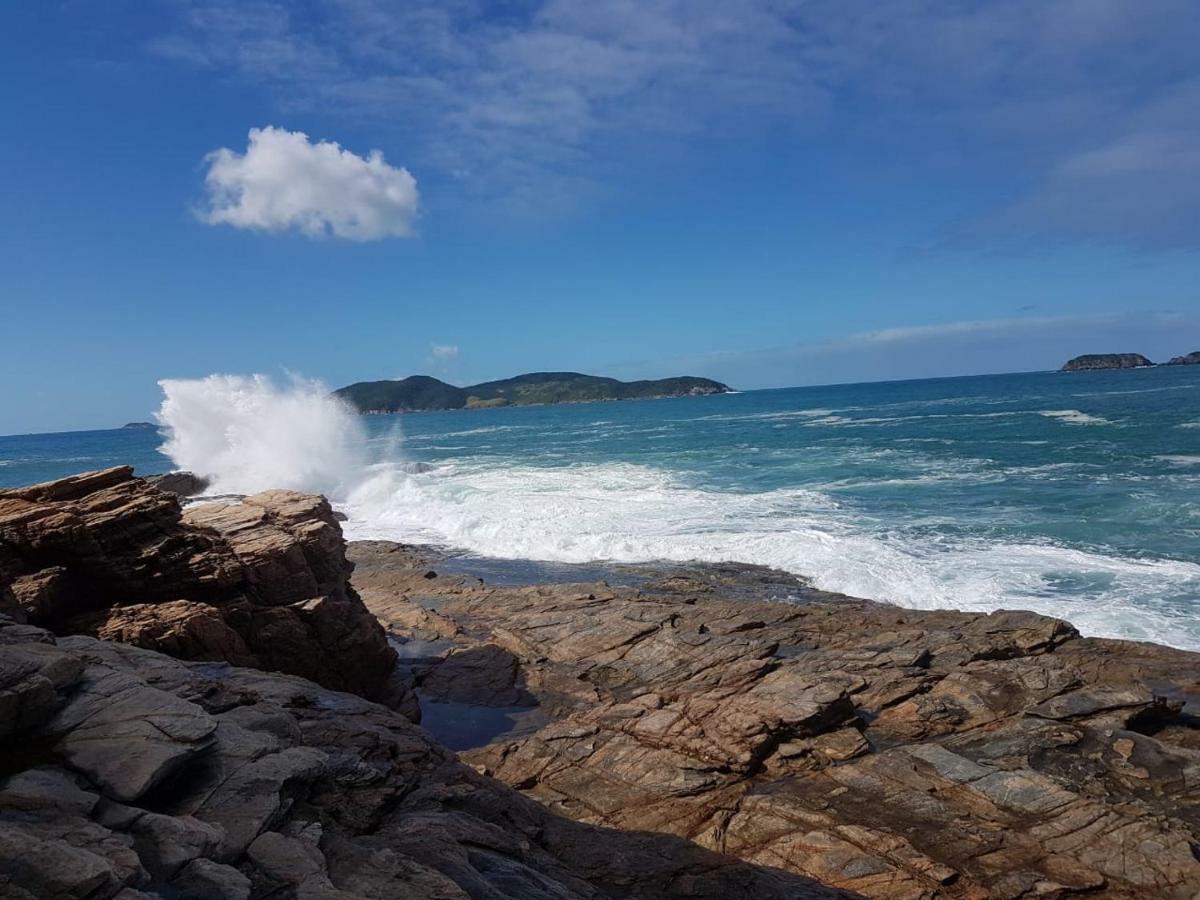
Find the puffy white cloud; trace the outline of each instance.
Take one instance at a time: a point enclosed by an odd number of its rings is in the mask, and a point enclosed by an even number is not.
[[[440,361],[452,361],[457,359],[459,355],[459,347],[455,344],[435,344],[431,346],[431,354],[434,359]]]
[[[311,142],[306,134],[269,126],[250,129],[247,149],[243,155],[224,147],[207,155],[208,170],[205,178],[208,206],[198,213],[204,222],[267,232],[295,231],[310,237],[332,236],[357,241],[411,236],[419,208],[419,197],[415,178],[405,169],[388,165],[379,149],[361,157],[330,141]]]
[[[229,72],[268,89],[284,109],[303,109],[364,124],[383,134],[400,132],[421,166],[508,210],[554,213],[624,188],[626,171],[642,174],[692,150],[699,134],[752,141],[766,138],[806,157],[812,135],[897,160],[897,174],[942,155],[1017,204],[1009,210],[998,200],[964,212],[969,242],[1055,237],[1111,240],[1146,246],[1197,247],[1195,159],[1197,108],[1183,84],[1195,76],[1200,7],[1194,0],[900,0],[887,3],[802,0],[525,0],[496,15],[487,4],[435,0],[315,0],[299,5],[270,0],[171,0],[166,30],[150,42],[152,53]]]

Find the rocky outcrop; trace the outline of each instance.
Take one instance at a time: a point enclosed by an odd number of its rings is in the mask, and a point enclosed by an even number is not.
[[[618,897],[782,900],[846,896],[797,875],[736,861],[665,834],[621,833],[569,820],[464,765],[403,716],[354,695],[332,692],[302,679],[219,663],[184,662],[141,648],[79,636],[56,639],[48,632],[0,617],[0,896],[16,900],[84,898],[203,900],[339,900],[404,898],[514,900],[599,900]]]
[[[1082,371],[1108,369],[1135,368],[1154,366],[1153,362],[1141,354],[1131,353],[1121,353],[1117,354],[1089,354],[1078,356],[1063,364],[1062,371]]]
[[[1083,639],[1067,623],[1029,613],[918,612],[839,596],[797,604],[723,600],[732,569],[714,580],[674,571],[651,592],[603,585],[494,587],[472,578],[441,575],[421,551],[382,543],[351,544],[357,590],[394,635],[428,710],[468,699],[437,671],[492,669],[474,703],[507,706],[526,692],[545,720],[536,730],[486,734],[462,757],[553,810],[587,823],[673,835],[756,864],[778,868],[870,897],[907,898],[1063,897],[1076,894],[1116,897],[1193,898],[1200,889],[1200,727],[1190,712],[1200,698],[1200,656],[1153,645]]]
[[[209,482],[206,478],[187,471],[174,471],[162,474],[143,476],[147,483],[161,491],[174,494],[183,498],[190,497],[200,494],[209,487]]]
[[[394,656],[383,631],[347,582],[352,566],[346,559],[340,529],[327,502],[319,496],[280,491],[261,493],[236,502],[198,504],[182,509],[175,493],[161,491],[123,467],[0,493],[0,610],[59,634],[86,633],[165,651],[187,659],[218,660],[303,676],[328,687],[380,698],[391,696]]]
[[[1165,365],[1171,366],[1182,365],[1200,365],[1200,351],[1195,351],[1184,355],[1171,358]]]

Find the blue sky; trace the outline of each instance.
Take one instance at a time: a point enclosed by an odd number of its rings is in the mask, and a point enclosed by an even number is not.
[[[554,0],[504,3],[313,0],[288,4],[221,0],[50,0],[6,5],[0,16],[0,309],[4,332],[0,433],[99,427],[147,417],[159,401],[158,378],[292,370],[334,385],[424,371],[461,383],[541,369],[571,369],[630,377],[689,373],[718,377],[740,388],[1047,368],[1078,352],[1128,350],[1159,358],[1200,348],[1200,7],[1191,0],[1012,0],[1005,2],[790,0]]]

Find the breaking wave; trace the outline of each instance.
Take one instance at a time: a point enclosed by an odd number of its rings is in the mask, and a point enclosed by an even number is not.
[[[1124,558],[1046,544],[976,541],[880,529],[859,511],[819,491],[792,489],[746,494],[709,491],[692,487],[667,473],[640,465],[614,464],[552,468],[512,466],[500,468],[460,467],[416,477],[382,474],[364,483],[346,499],[347,535],[353,539],[402,539],[456,547],[486,556],[563,562],[734,561],[771,566],[811,577],[815,587],[919,609],[953,608],[975,612],[1018,607],[1068,619],[1086,634],[1151,640],[1200,650],[1200,626],[1172,615],[1172,602],[1200,592],[1200,566],[1186,562]]]
[[[322,491],[347,514],[346,536],[434,543],[492,557],[564,562],[735,561],[772,566],[812,578],[815,587],[922,609],[949,608],[980,611],[1019,607],[1069,619],[1086,634],[1151,640],[1200,650],[1200,619],[1183,612],[1200,592],[1200,565],[1178,560],[1130,557],[1033,541],[965,537],[876,518],[860,504],[814,487],[751,491],[716,490],[659,467],[625,462],[534,466],[514,457],[489,459],[463,457],[436,466],[404,459],[399,432],[369,440],[362,419],[330,395],[321,383],[294,377],[281,385],[263,376],[214,375],[201,380],[163,380],[164,399],[157,418],[167,431],[164,450],[178,466],[210,477],[214,492],[244,493],[275,487]],[[1071,424],[1098,424],[1106,421],[1072,409],[1041,413]],[[824,409],[804,411],[809,417],[827,414]]]
[[[1103,425],[1112,423],[1102,417],[1093,415],[1072,409],[1064,410],[1049,410],[1039,411],[1040,415],[1069,424],[1080,425]]]
[[[322,383],[293,376],[281,387],[264,375],[211,375],[201,380],[160,380],[164,398],[155,418],[166,431],[166,440],[161,449],[178,467],[208,477],[214,493],[248,493],[271,488],[311,490],[338,497],[359,479],[371,459],[365,428],[355,412],[332,395]]]

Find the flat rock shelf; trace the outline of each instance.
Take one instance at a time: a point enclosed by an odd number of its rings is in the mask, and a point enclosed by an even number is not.
[[[672,566],[636,587],[605,585],[495,585],[466,574],[470,560],[452,560],[457,573],[442,572],[432,550],[378,542],[351,543],[356,588],[389,632],[423,699],[447,692],[476,704],[508,707],[522,694],[548,721],[535,731],[486,736],[459,757],[570,819],[632,831],[668,834],[742,860],[803,875],[861,896],[897,898],[1075,896],[1192,898],[1200,888],[1196,843],[1200,827],[1200,730],[1190,711],[1200,700],[1200,656],[1155,645],[1082,638],[1068,623],[1026,612],[920,612],[815,591],[796,600],[787,576],[746,567]],[[792,596],[790,603],[753,600],[758,596]]]

